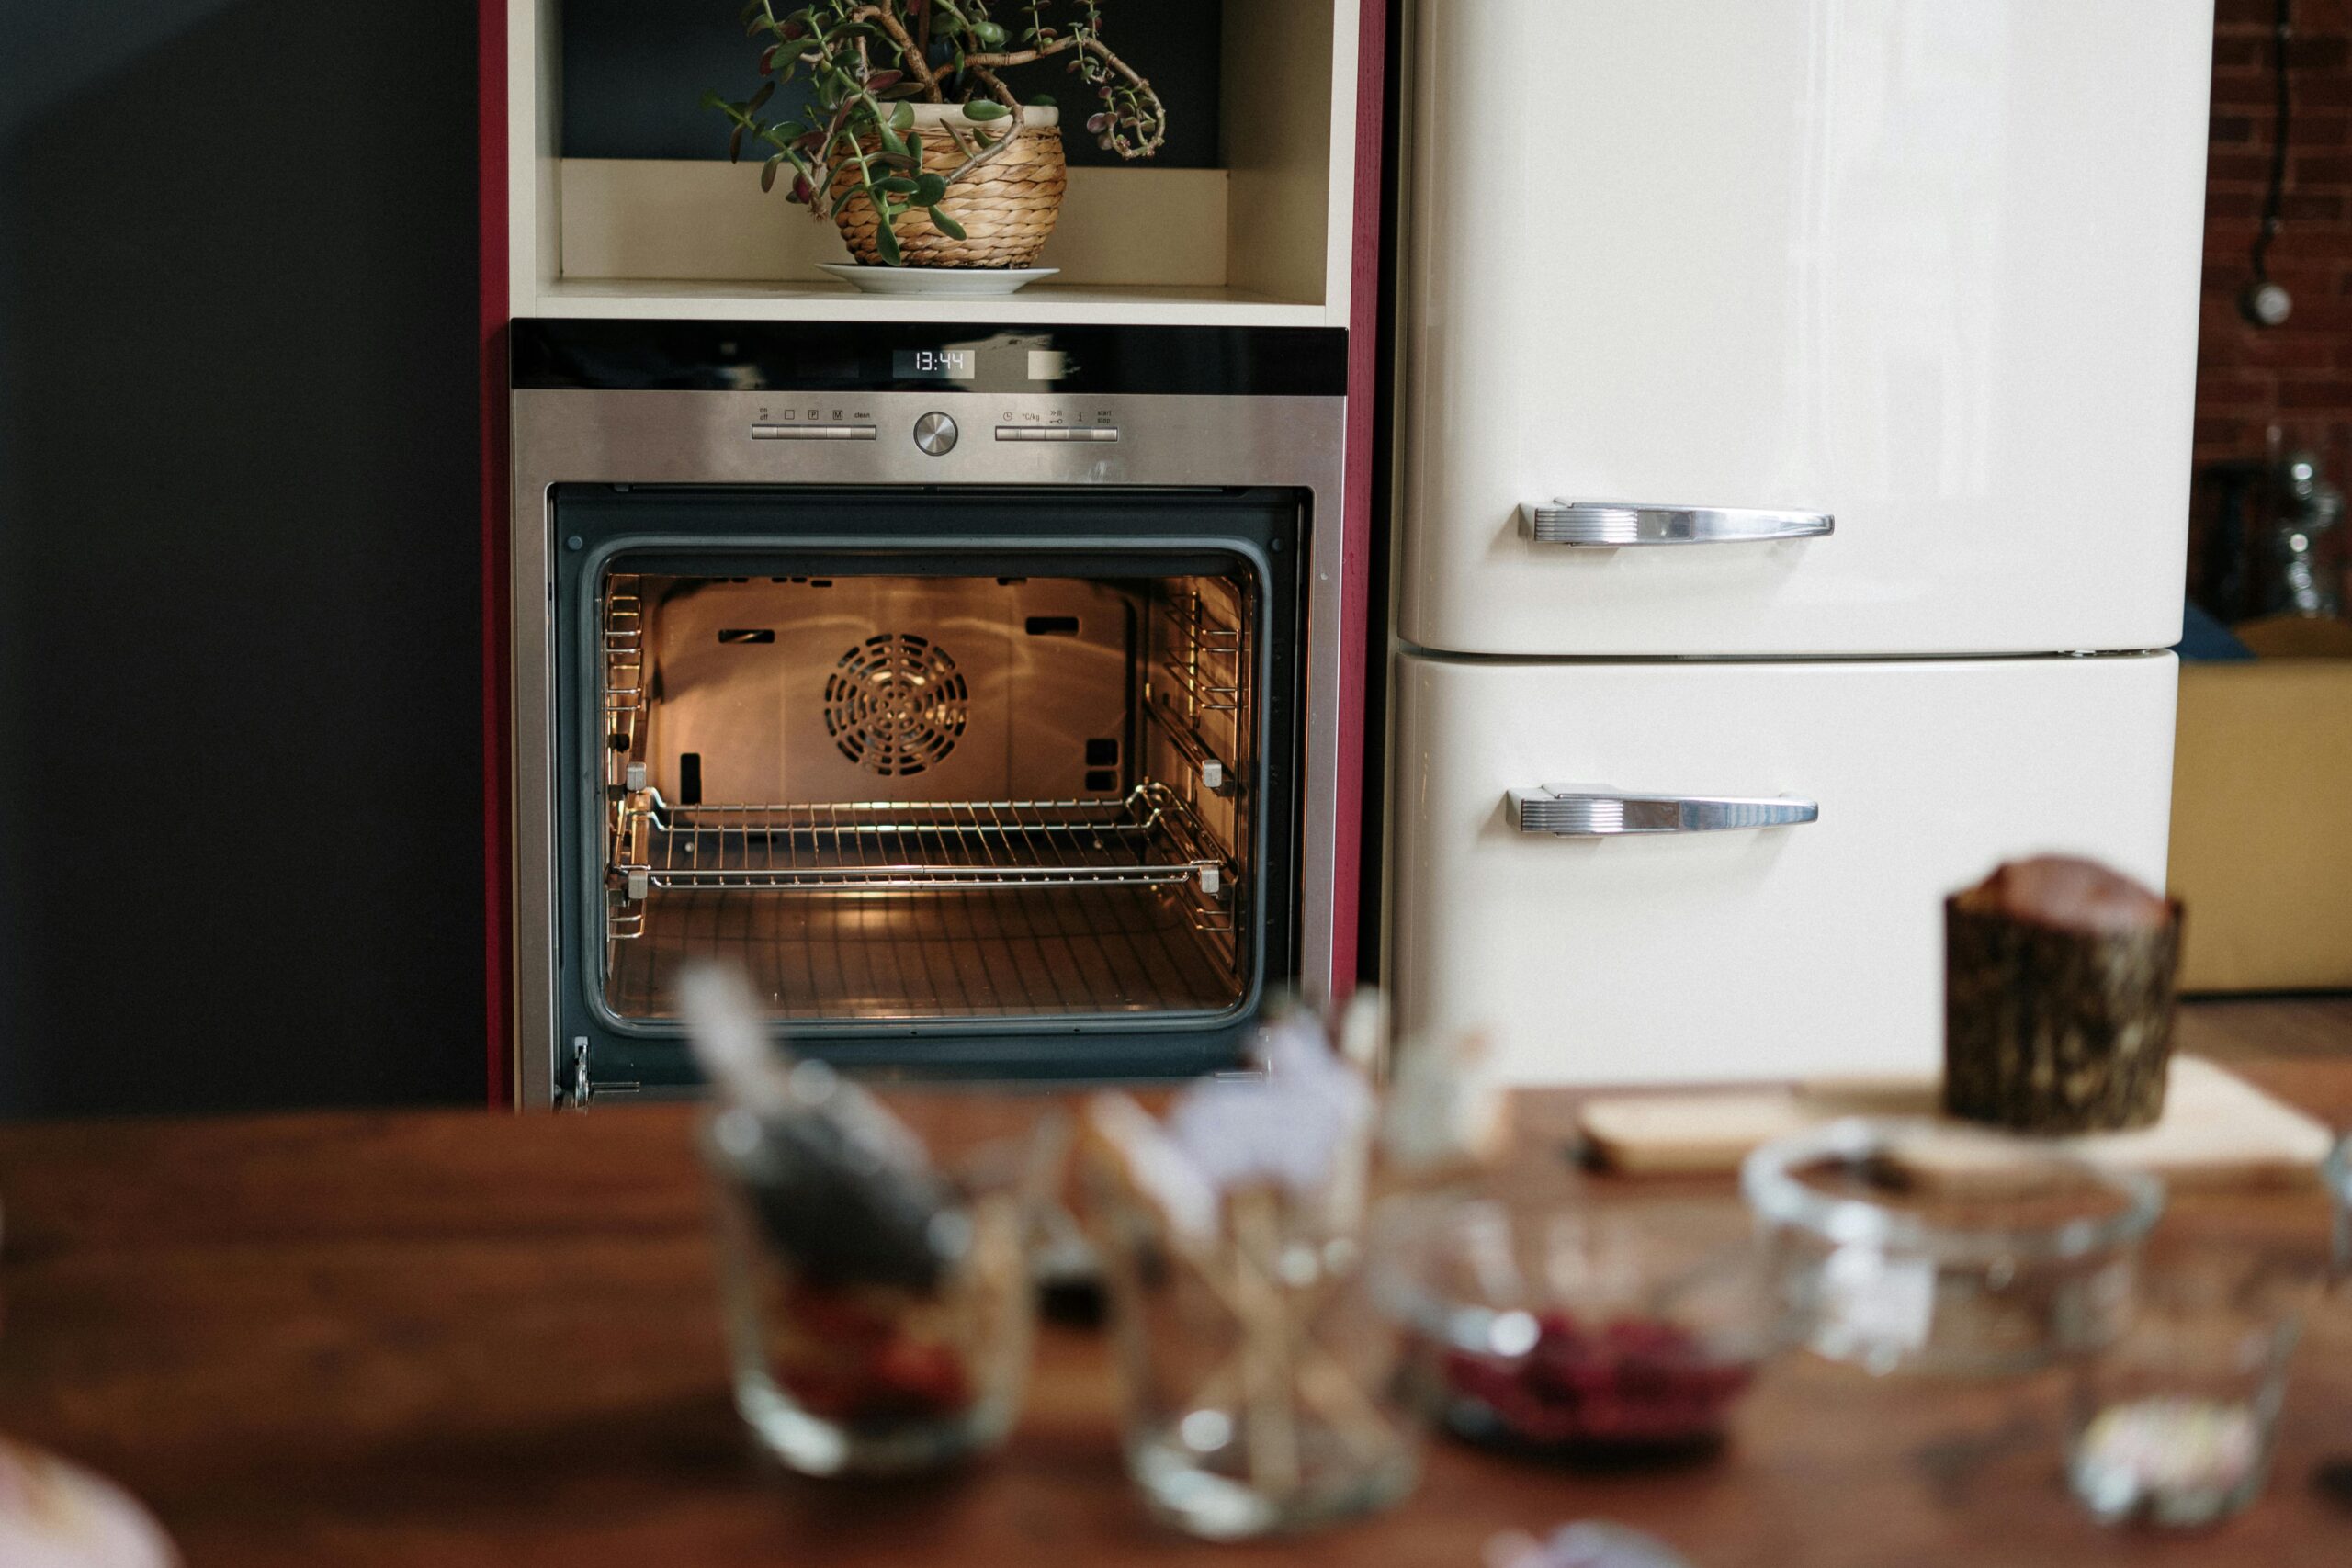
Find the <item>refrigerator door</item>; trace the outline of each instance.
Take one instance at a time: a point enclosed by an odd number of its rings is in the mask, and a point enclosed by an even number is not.
[[[2199,280],[2212,0],[1422,0],[1414,83],[1405,366],[1401,634],[1428,649],[1510,655],[2007,652],[2168,647],[2179,635]]]
[[[2177,660],[2156,655],[1867,662],[1501,662],[1403,654],[1398,661],[1390,974],[1400,1040],[1485,1030],[1508,1076],[1527,1083],[1703,1080],[1931,1070],[1941,1058],[1942,898],[2006,859],[2043,851],[2089,854],[2161,888],[2165,868]]]

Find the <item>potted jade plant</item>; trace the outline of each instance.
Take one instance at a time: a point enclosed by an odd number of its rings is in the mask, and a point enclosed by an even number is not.
[[[1052,232],[1066,180],[1057,107],[1043,94],[1021,100],[1000,75],[1006,69],[1060,57],[1095,103],[1085,127],[1100,146],[1129,159],[1151,156],[1165,138],[1166,112],[1151,85],[1102,42],[1099,0],[997,0],[998,21],[986,0],[826,0],[782,11],[775,0],[752,0],[743,14],[765,81],[743,102],[707,92],[702,100],[734,122],[729,156],[740,161],[747,140],[767,145],[763,189],[787,176],[788,197],[837,224],[854,256],[865,267],[1008,269],[1029,267]],[[771,121],[762,112],[780,86],[798,83],[796,108]]]

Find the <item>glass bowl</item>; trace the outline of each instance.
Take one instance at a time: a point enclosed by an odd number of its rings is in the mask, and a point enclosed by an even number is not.
[[[1447,1429],[1470,1441],[1536,1456],[1577,1460],[1659,1459],[1704,1452],[1721,1443],[1730,1414],[1775,1343],[1770,1301],[1744,1211],[1723,1198],[1567,1192],[1475,1193],[1401,1199],[1383,1216],[1380,1275],[1385,1303],[1417,1330],[1429,1354],[1428,1381]]]
[[[2164,1208],[2164,1185],[2148,1174],[2089,1163],[2027,1137],[1919,1119],[1849,1119],[1764,1145],[1746,1160],[1740,1183],[1767,1244],[1770,1268],[1790,1337],[1826,1358],[1880,1372],[1999,1376],[2030,1371],[2105,1347],[2128,1323],[2140,1247]]]

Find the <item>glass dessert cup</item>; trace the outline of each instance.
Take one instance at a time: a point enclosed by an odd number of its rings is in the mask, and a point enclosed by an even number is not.
[[[723,1303],[737,1407],[761,1445],[790,1470],[814,1476],[899,1474],[946,1466],[998,1445],[1016,1419],[1025,1385],[1035,1309],[1028,1268],[1030,1147],[1023,1142],[990,1145],[940,1170],[944,1201],[923,1226],[928,1258],[860,1257],[853,1223],[822,1183],[796,1184],[765,1157],[762,1122],[742,1110],[727,1110],[706,1123],[702,1148],[717,1190]],[[831,1232],[834,1242],[812,1248],[807,1238]]]
[[[2265,1487],[2290,1359],[2315,1280],[2301,1279],[2275,1260],[2243,1250],[2202,1248],[2145,1268],[2131,1325],[2114,1342],[2077,1369],[2067,1454],[2069,1485],[2087,1511],[2104,1522],[2139,1521],[2165,1527],[2197,1527],[2219,1521],[2246,1507]]]
[[[1293,1201],[1269,1187],[1228,1195],[1213,1233],[1188,1232],[1125,1189],[1097,1182],[1092,1200],[1107,1274],[1127,1467],[1155,1517],[1195,1536],[1224,1540],[1300,1531],[1364,1514],[1399,1500],[1417,1482],[1423,1420],[1405,1337],[1371,1302],[1357,1237],[1325,1226],[1314,1206]]]
[[[1765,1239],[1776,1293],[1792,1337],[1825,1358],[1875,1372],[1997,1377],[2029,1372],[2103,1348],[2128,1323],[2141,1246],[2164,1208],[2163,1183],[2143,1173],[2093,1164],[2018,1135],[1909,1119],[1851,1119],[1767,1145],[1744,1163],[1741,1187]]]
[[[1643,1462],[1702,1456],[1721,1446],[1733,1410],[1775,1345],[1770,1299],[1743,1209],[1732,1200],[1647,1194],[1600,1195],[1455,1193],[1398,1199],[1384,1212],[1379,1233],[1381,1298],[1422,1344],[1442,1421],[1458,1438],[1532,1456],[1592,1462]]]

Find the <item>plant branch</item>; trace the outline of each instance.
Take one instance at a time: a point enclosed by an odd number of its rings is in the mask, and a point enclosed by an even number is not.
[[[951,188],[978,168],[1000,156],[1011,147],[1024,127],[1025,119],[1023,106],[989,68],[978,62],[978,57],[967,55],[965,59],[966,68],[987,88],[993,98],[1011,111],[1011,123],[1007,130],[992,142],[986,141],[984,130],[980,134],[982,145],[946,178]]]
[[[906,29],[892,5],[872,4],[859,6],[849,13],[846,19],[852,22],[872,20],[890,38],[907,67],[922,87],[928,100],[934,103],[944,102],[944,94],[926,58],[926,51]]]
[[[1164,111],[1150,83],[1089,31],[1064,35],[1045,43],[1018,51],[967,55],[964,63],[977,73],[984,73],[986,69],[1011,67],[1063,53],[1074,49],[1084,51],[1124,80],[1157,110],[1145,139],[1132,150],[1124,145],[1118,149],[1125,158],[1148,156],[1158,149],[1164,137]]]

